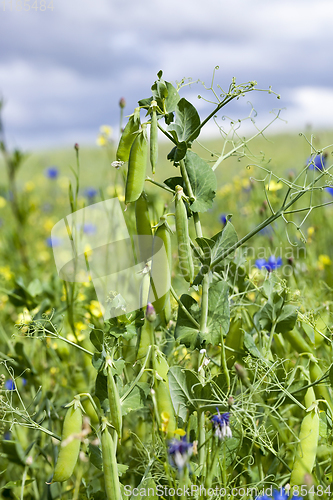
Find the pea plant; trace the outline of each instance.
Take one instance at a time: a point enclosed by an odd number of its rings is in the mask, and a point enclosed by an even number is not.
[[[125,498],[201,499],[230,498],[248,499],[331,498],[333,449],[332,442],[332,345],[330,312],[332,289],[328,284],[313,306],[303,284],[305,263],[291,261],[292,273],[286,277],[280,274],[282,260],[273,255],[257,261],[255,270],[250,268],[247,257],[248,247],[279,219],[285,229],[284,240],[292,245],[304,245],[306,224],[315,208],[321,214],[329,204],[322,195],[332,184],[331,166],[315,163],[324,154],[309,140],[310,160],[287,179],[274,172],[267,160],[251,150],[256,138],[264,136],[265,128],[247,139],[241,135],[241,121],[232,121],[229,133],[218,123],[222,108],[252,92],[263,92],[254,81],[238,85],[234,79],[226,91],[213,80],[206,99],[213,109],[203,120],[194,105],[181,95],[190,82],[183,80],[175,86],[164,80],[161,70],[151,88],[151,97],[140,100],[123,129],[112,165],[124,184],[124,210],[134,233],[164,243],[166,267],[158,271],[164,294],[157,296],[145,245],[139,246],[138,260],[142,265],[142,308],[136,311],[124,311],[104,321],[101,314],[89,314],[89,339],[76,333],[75,322],[85,314],[76,285],[65,285],[65,305],[56,307],[57,299],[47,284],[40,291],[19,282],[9,296],[12,302],[29,299],[36,314],[18,324],[20,343],[3,361],[13,386],[2,388],[1,405],[2,421],[14,434],[2,444],[3,459],[23,468],[22,476],[3,485],[19,498],[78,498],[119,500]],[[206,221],[215,204],[224,204],[220,171],[230,158],[246,159],[251,196],[260,198],[262,220],[244,225],[247,231],[239,238],[230,215],[225,215],[223,228],[214,234]],[[221,152],[211,151],[198,140],[205,126],[214,121],[219,128],[222,145]],[[159,182],[162,136],[169,145],[166,161],[173,165],[175,175]],[[115,309],[127,301],[115,290],[109,290],[109,307]],[[23,377],[29,377],[31,387],[30,400],[21,394]],[[46,376],[44,369],[51,364],[58,379],[65,373],[66,384]],[[36,309],[35,297],[44,297],[52,311]],[[36,341],[43,347],[39,360],[30,361]],[[70,188],[71,207],[76,210],[78,188]],[[18,443],[27,439],[26,430],[34,434],[33,440],[25,446]],[[59,279],[51,276],[48,283],[60,283]]]

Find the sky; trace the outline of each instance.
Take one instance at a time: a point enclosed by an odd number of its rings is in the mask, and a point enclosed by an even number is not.
[[[185,77],[201,81],[210,86],[214,67],[219,65],[213,82],[227,89],[233,76],[238,83],[256,80],[260,89],[271,88],[282,97],[258,92],[248,95],[223,112],[232,119],[245,118],[254,106],[257,113],[257,125],[262,126],[272,120],[272,109],[283,108],[280,116],[284,119],[273,124],[272,131],[303,132],[307,129],[333,128],[333,70],[332,57],[333,35],[333,2],[329,0],[205,0],[53,0],[53,9],[40,10],[40,3],[50,5],[50,0],[37,0],[38,10],[18,10],[24,1],[13,1],[10,12],[10,0],[1,0],[0,6],[0,94],[5,102],[3,114],[7,142],[11,147],[34,148],[48,148],[75,144],[95,144],[100,125],[108,124],[114,128],[114,140],[118,139],[119,119],[119,98],[124,97],[126,101],[125,115],[131,115],[139,99],[151,96],[150,88],[162,68],[164,79],[174,83]],[[212,105],[197,99],[198,93],[210,100],[214,96],[199,83],[194,83],[180,92],[195,105],[203,118],[213,109]],[[24,0],[25,8],[32,7],[34,0]],[[212,135],[218,129],[213,125],[207,129]]]

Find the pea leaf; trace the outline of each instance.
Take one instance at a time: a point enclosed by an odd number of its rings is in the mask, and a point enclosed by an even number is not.
[[[217,184],[216,177],[210,166],[195,153],[187,150],[185,158],[185,164],[195,200],[189,204],[192,212],[204,212],[211,208],[217,191]]]
[[[246,349],[253,357],[262,358],[262,356],[260,352],[255,343],[253,338],[249,333],[245,332],[244,335],[244,346]]]
[[[195,324],[191,320],[181,307],[178,307],[178,313],[177,322],[175,330],[175,338],[180,342],[184,344],[188,347],[192,347],[193,348],[200,345],[199,331]],[[199,316],[200,312],[199,307],[197,303],[194,298],[187,294],[183,294],[180,299],[183,305],[192,317],[197,321],[199,320]]]
[[[228,249],[237,243],[238,239],[237,234],[230,220],[227,220],[226,226],[218,233],[211,238],[215,241],[215,245],[212,251],[212,262],[218,258]],[[228,255],[221,263],[217,264],[213,271],[218,271],[223,267],[223,263],[231,261],[233,258],[233,254]]]
[[[189,147],[195,138],[199,137],[200,129],[197,128],[200,126],[200,118],[198,113],[195,107],[188,101],[184,98],[181,98],[176,105],[175,110],[176,116],[176,120],[168,126],[168,130],[178,142],[185,141]],[[190,142],[187,141],[191,138]]]
[[[180,416],[184,422],[187,418],[188,411],[193,412],[197,407],[196,399],[200,398],[202,387],[196,374],[190,370],[183,369],[178,366],[173,366],[169,368],[168,376],[170,392],[172,401],[176,414]]]
[[[229,289],[228,284],[224,281],[220,281],[215,283],[209,287],[208,298],[209,303],[207,327],[207,333],[203,337],[206,341],[206,342],[217,346],[221,340],[221,333],[220,328],[222,328],[222,332],[225,336],[229,330],[230,318],[229,298],[228,289]]]
[[[121,404],[122,415],[124,416],[128,414],[130,412],[134,410],[137,410],[144,407],[144,403],[141,390],[140,391],[139,387],[135,386],[126,398]],[[129,384],[124,387],[124,392],[129,388]]]
[[[103,331],[98,329],[93,329],[90,334],[90,340],[91,342],[97,350],[97,351],[102,352],[103,349],[104,335]]]

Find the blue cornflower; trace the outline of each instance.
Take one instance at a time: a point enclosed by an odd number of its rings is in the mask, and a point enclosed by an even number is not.
[[[6,440],[11,440],[11,433],[10,431],[6,431],[4,434],[3,439]]]
[[[267,261],[264,259],[257,259],[255,262],[255,266],[260,269],[266,268],[265,269],[269,272],[271,272],[276,269],[282,266],[282,258],[280,257],[276,258],[273,254]]]
[[[22,385],[25,386],[26,386],[27,382],[27,379],[23,378],[21,379],[22,381]]]
[[[227,218],[225,214],[221,214],[220,216],[220,220],[223,225],[225,226],[227,222]]]
[[[276,500],[288,500],[289,494],[290,493],[287,493],[285,489],[281,490],[274,490],[273,493],[273,499]]]
[[[255,266],[259,269],[260,269],[264,268],[266,264],[266,260],[263,258],[261,259],[257,259],[255,262]]]
[[[88,199],[92,199],[97,195],[97,191],[96,189],[92,187],[89,187],[85,189],[84,194]]]
[[[13,380],[10,379],[6,381],[4,385],[5,387],[5,389],[12,391],[16,389],[15,384]]]
[[[44,175],[50,179],[55,179],[57,178],[59,174],[59,170],[58,167],[54,166],[51,166],[47,168],[44,173],[46,174]]]
[[[90,235],[95,233],[96,231],[96,225],[92,224],[94,223],[86,222],[83,226],[83,232],[86,234]]]
[[[270,256],[265,266],[266,269],[270,272],[282,266],[282,258],[280,257],[276,258],[273,254],[272,256]]]
[[[46,245],[51,248],[59,246],[61,243],[61,239],[57,237],[53,236],[55,237],[48,237],[46,240]]]
[[[283,490],[274,490],[273,493],[273,497],[269,497],[265,494],[257,497],[256,498],[255,500],[288,500],[289,496],[289,494],[286,489],[281,489]],[[302,497],[297,496],[293,495],[291,499],[292,500],[303,500]]]
[[[333,196],[333,187],[327,187],[325,188],[328,193],[332,196]]]
[[[213,423],[215,431],[215,437],[217,437],[221,440],[225,438],[226,437],[232,437],[232,432],[229,426],[229,421],[230,415],[227,411],[227,413],[220,414],[218,407],[217,410],[218,414],[212,417],[211,422]]]
[[[325,167],[327,154],[320,154],[318,155],[313,155],[308,158],[306,164],[309,168],[310,169],[323,170]]]
[[[185,435],[181,440],[175,439],[172,440],[169,446],[168,453],[174,464],[181,472],[188,463],[193,451],[193,444],[188,442]]]

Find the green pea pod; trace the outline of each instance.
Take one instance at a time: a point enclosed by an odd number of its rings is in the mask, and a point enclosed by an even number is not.
[[[304,476],[311,473],[314,466],[316,457],[319,435],[319,418],[317,406],[315,405],[313,409],[310,410],[304,418],[302,422],[299,437],[299,442],[297,446],[295,458],[291,475],[290,482],[291,486],[305,484]],[[315,394],[313,389],[311,386],[307,391],[305,398],[305,404],[307,408],[312,407],[315,400]]]
[[[333,403],[331,394],[327,385],[325,385],[324,379],[321,383],[314,386],[314,390],[317,397],[317,399],[325,399],[331,411],[333,416]],[[310,377],[312,383],[319,379],[323,377],[323,373],[321,369],[318,364],[311,360],[310,363]]]
[[[148,236],[152,237],[152,231],[149,213],[148,202],[147,196],[144,191],[135,202],[135,208],[136,228],[138,236]],[[151,250],[152,238],[139,238],[138,244],[140,256],[140,260],[146,262],[151,256]]]
[[[285,339],[295,348],[297,352],[301,353],[304,352],[313,353],[313,350],[299,332],[298,330],[294,329],[294,330],[282,334]]]
[[[194,278],[194,269],[192,253],[190,242],[187,213],[183,199],[184,193],[182,187],[178,185],[175,189],[176,190],[175,203],[176,229],[178,245],[179,266],[184,279],[188,282],[192,283]]]
[[[159,223],[154,235],[154,243],[158,240],[156,239],[160,237],[163,242],[166,253],[167,259],[167,265],[163,266],[163,269],[159,269],[158,276],[159,284],[161,289],[167,289],[168,291],[162,296],[153,302],[154,307],[156,312],[159,313],[164,310],[166,323],[170,322],[171,316],[170,291],[169,293],[171,281],[172,257],[171,236],[172,232],[167,222],[167,218],[164,216],[162,216]],[[156,271],[153,269],[154,273]],[[166,309],[167,304],[168,308]]]
[[[154,368],[159,377],[166,381],[168,380],[167,375],[169,370],[169,366],[167,361],[165,357],[159,349],[155,348]]]
[[[124,129],[120,138],[119,144],[117,150],[116,156],[119,161],[127,162],[129,158],[130,150],[136,136],[135,133],[139,130],[140,126],[140,108],[136,108],[133,114],[129,118],[129,120]]]
[[[153,333],[154,331],[154,327],[152,323],[145,318],[145,320],[140,332],[138,348],[137,357],[138,360],[143,360],[146,356],[147,355],[149,346],[153,345],[154,339]]]
[[[116,457],[116,451],[113,439],[110,434],[106,421],[103,419],[102,423],[101,442],[102,453],[103,471],[104,478],[105,484],[105,491],[107,500],[121,500],[121,496]]]
[[[151,115],[150,138],[150,161],[152,169],[152,173],[155,174],[155,171],[158,158],[158,135],[157,112],[156,110],[157,106],[157,102],[152,100],[151,105],[152,111]]]
[[[173,405],[171,399],[168,382],[161,380],[156,380],[154,386],[156,398],[157,408],[159,416],[167,414],[168,416],[168,420],[166,432],[168,438],[174,438],[174,433],[177,427],[176,422]]]
[[[152,231],[149,213],[148,203],[148,199],[146,193],[142,192],[141,196],[136,200],[135,205],[135,212],[136,224],[137,234],[140,235],[152,236]]]
[[[136,201],[140,196],[143,190],[146,176],[146,168],[148,148],[148,143],[146,134],[145,125],[142,125],[142,130],[137,134],[131,147],[128,163],[128,170],[125,191],[125,203],[127,204]]]
[[[78,459],[81,441],[78,436],[82,430],[82,411],[79,399],[74,399],[67,411],[64,421],[62,435],[61,447],[59,453],[52,482],[62,482],[67,480],[71,477]]]
[[[121,404],[119,394],[111,368],[112,362],[111,358],[107,357],[106,361],[107,379],[107,383],[108,397],[110,410],[111,422],[117,433],[119,437],[121,437],[122,425],[122,421]]]

